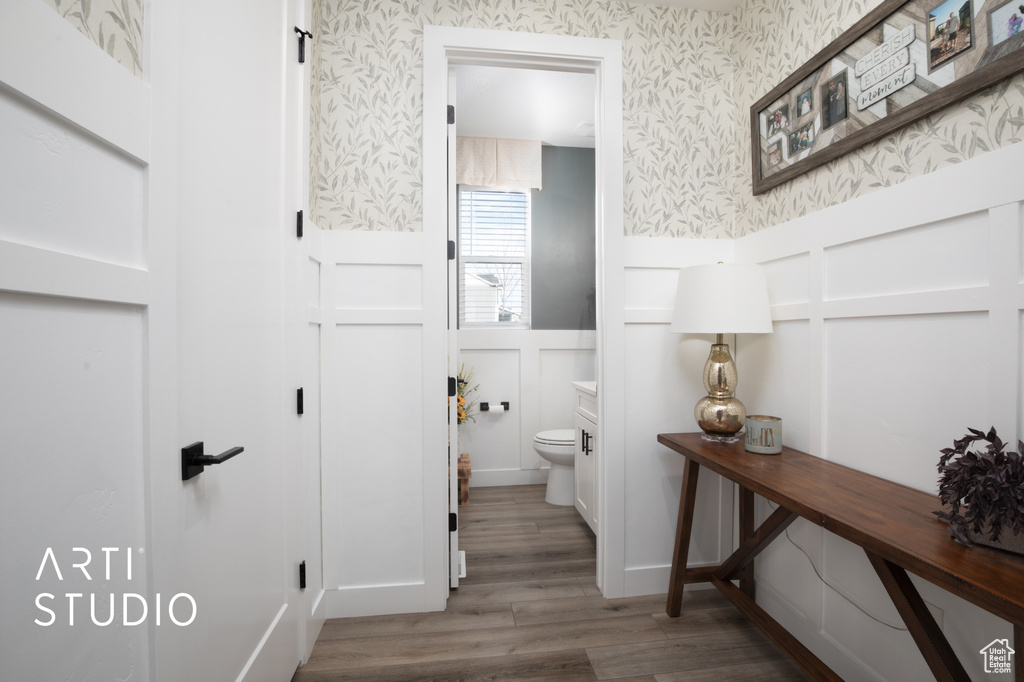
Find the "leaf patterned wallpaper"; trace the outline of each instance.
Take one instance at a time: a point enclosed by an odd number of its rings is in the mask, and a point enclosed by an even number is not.
[[[971,158],[982,153],[1024,140],[1024,75],[1019,74],[936,114],[925,118],[757,197],[751,194],[749,109],[757,100],[881,2],[877,0],[748,0],[736,10],[737,26],[734,38],[735,60],[735,118],[738,122],[734,148],[736,222],[734,232],[736,237],[778,224]]]
[[[1020,75],[755,198],[751,192],[749,109],[755,101],[882,1],[878,0],[748,0],[731,14],[586,0],[314,0],[314,10],[321,23],[313,49],[313,105],[310,200],[314,220],[325,229],[419,231],[422,223],[422,26],[429,24],[618,39],[623,45],[625,230],[628,236],[731,238],[757,231],[970,158],[990,150],[1024,140],[1024,75]]]
[[[714,238],[731,236],[735,213],[734,180],[735,108],[732,94],[734,15],[590,0],[317,0],[313,9],[321,17],[314,49],[310,202],[313,218],[321,228],[386,231],[420,231],[422,223],[422,26],[437,25],[518,31],[621,40],[623,48],[625,229],[629,235]]]
[[[143,74],[141,57],[143,44],[143,13],[142,0],[42,0],[62,17],[134,75],[141,78]]]

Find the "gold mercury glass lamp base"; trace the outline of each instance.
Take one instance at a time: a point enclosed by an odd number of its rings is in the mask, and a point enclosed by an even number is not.
[[[717,343],[713,344],[703,372],[703,383],[708,395],[698,401],[694,410],[695,420],[703,432],[702,439],[713,442],[732,443],[741,439],[739,433],[745,424],[746,412],[744,405],[734,395],[737,379],[737,372],[735,364],[730,354],[728,345],[723,342],[723,334],[717,334]]]

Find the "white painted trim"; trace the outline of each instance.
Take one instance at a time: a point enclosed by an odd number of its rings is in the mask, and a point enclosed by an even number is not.
[[[529,330],[463,329],[459,331],[459,345],[461,349],[484,350],[516,350],[526,348],[537,350],[576,350],[596,348],[596,331]]]
[[[317,230],[319,243],[315,252],[319,254],[322,262],[343,265],[422,265],[427,254],[431,253],[432,245],[426,232],[377,232],[342,230]]]
[[[601,516],[599,528],[597,583],[607,597],[624,596],[624,442],[625,400],[624,391],[623,240],[622,75],[620,42],[612,40],[432,26],[424,26],[424,116],[423,123],[424,167],[424,234],[443,234],[447,221],[445,175],[436,170],[445,166],[447,79],[449,63],[490,63],[595,73],[597,82],[596,150],[597,200],[598,382],[599,388],[599,458],[603,465],[598,473]],[[443,253],[442,236],[427,252]],[[430,533],[425,542],[443,544],[439,533]]]
[[[826,248],[974,213],[985,212],[991,208],[1024,200],[1024,185],[1016,174],[1002,172],[1003,168],[1024,166],[1024,143],[1018,143],[985,154],[970,161],[945,168],[790,221],[745,236],[735,241],[736,257],[739,262],[765,263]],[[950,188],[937,202],[936,187]]]
[[[279,632],[278,627],[288,608],[288,604],[283,604],[278,611],[276,615],[272,620],[264,634],[237,678],[235,682],[244,682],[250,671],[255,665],[257,661],[264,653],[268,649],[267,644],[275,634]],[[257,670],[261,675],[266,674],[267,668],[263,666],[258,666]]]
[[[625,237],[623,259],[625,268],[656,269],[667,269],[676,270],[685,267],[716,262],[720,260],[730,262],[734,260],[734,240],[713,239]]]
[[[917,314],[929,314],[959,312],[970,312],[987,310],[989,305],[989,286],[964,289],[899,294],[843,300],[827,300],[822,302],[822,317],[828,319],[877,316],[891,316]]]
[[[409,613],[409,604],[421,604],[427,601],[427,586],[422,583],[410,584],[381,585],[326,589],[323,600],[328,618],[356,617],[370,615],[384,615]]]
[[[149,304],[150,292],[150,280],[148,271],[24,245],[0,239],[0,261],[5,265],[0,271],[0,289],[14,292],[73,298],[143,306]],[[60,277],[52,276],[59,271]]]
[[[530,470],[510,469],[474,470],[470,478],[470,488],[543,484],[547,482],[548,468]]]
[[[635,596],[660,594],[665,592],[670,582],[671,565],[654,566],[627,568],[625,572],[625,589],[627,595]],[[687,592],[698,590],[715,589],[711,583],[696,583],[686,585],[685,590]],[[688,563],[690,569],[718,564]]]
[[[332,311],[326,311],[325,316],[331,319],[331,324],[344,325],[424,325],[424,310],[410,310],[394,309],[390,310],[372,309],[349,309],[339,308]]]
[[[148,162],[150,154],[151,94],[147,86],[51,9],[37,0],[4,0],[0,5],[0,80],[25,96],[113,145],[139,161]]]

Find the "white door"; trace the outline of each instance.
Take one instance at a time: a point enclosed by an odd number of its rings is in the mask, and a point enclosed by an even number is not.
[[[453,399],[449,412],[449,518],[454,517],[454,522],[450,521],[449,562],[450,588],[459,587],[459,578],[465,571],[459,549],[458,536],[458,507],[459,503],[458,482],[458,460],[459,454],[457,408]],[[448,266],[448,352],[449,376],[458,378],[460,368],[458,337],[458,262],[450,246]],[[456,145],[455,125],[449,117],[447,146],[448,150],[447,179],[448,223],[448,238],[450,244],[458,245],[457,224],[458,205],[455,167]],[[450,69],[448,81],[448,106],[454,111],[456,96],[456,81],[454,69]]]
[[[307,661],[325,620],[321,510],[321,316],[309,314],[319,306],[319,233],[308,223],[309,209],[310,74],[318,32],[313,23],[310,0],[288,0],[289,21],[283,28],[289,37],[285,68],[285,223],[295,220],[295,233],[285,229],[282,252],[285,270],[286,317],[286,344],[295,349],[285,376],[298,375],[298,387],[286,386],[286,393],[294,392],[296,433],[286,434],[286,440],[297,440],[295,469],[289,467],[291,488],[286,496],[290,545],[288,555],[301,572],[304,585],[293,597],[297,610],[301,661]],[[300,37],[298,31],[312,33],[312,37],[301,37],[304,62],[298,62]]]
[[[301,76],[296,60],[297,41],[287,0],[266,2],[183,0],[152,4],[152,77],[159,142],[156,161],[174,168],[154,190],[153,221],[174,213],[177,331],[176,374],[177,418],[171,440],[151,464],[153,528],[157,545],[151,574],[159,590],[187,590],[197,603],[198,617],[189,627],[156,631],[155,667],[157,680],[288,680],[302,656],[299,623],[310,617],[299,588],[296,529],[302,526],[294,493],[304,485],[295,394],[303,373],[294,309],[298,297],[292,263],[297,256],[295,228],[295,147],[289,136],[291,80]],[[200,440],[208,456],[242,446],[242,453],[184,482],[174,452]]]
[[[289,170],[282,102],[295,49],[284,0],[273,3],[149,2],[132,41],[146,72],[134,75],[40,0],[5,0],[0,7],[0,401],[7,487],[2,499],[0,653],[5,679],[288,680],[302,655],[297,626],[308,610],[298,609],[295,545],[285,537],[294,480],[294,392],[301,364],[284,360],[297,348],[285,331],[290,290],[282,275]],[[181,448],[201,439],[209,455],[243,445],[244,452],[183,482]]]

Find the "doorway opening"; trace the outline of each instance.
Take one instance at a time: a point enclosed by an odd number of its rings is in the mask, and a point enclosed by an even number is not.
[[[446,111],[450,98],[449,70],[458,65],[499,66],[594,75],[595,88],[594,132],[597,331],[596,354],[599,423],[596,441],[599,445],[596,493],[600,505],[597,538],[597,584],[606,598],[624,596],[624,376],[623,365],[624,309],[621,47],[619,41],[442,27],[424,27],[424,235],[429,243],[447,243],[450,206],[446,172],[449,149]],[[432,546],[449,548],[448,536],[427,537]],[[436,588],[447,593],[447,580]],[[450,512],[439,507],[437,514]]]

